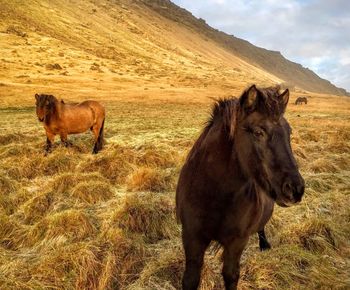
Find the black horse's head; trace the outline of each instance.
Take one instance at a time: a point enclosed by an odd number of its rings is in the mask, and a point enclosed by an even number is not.
[[[290,125],[284,117],[284,113],[289,99],[289,90],[280,93],[278,87],[274,88],[259,89],[254,86],[252,86],[241,95],[239,102],[239,113],[236,126],[235,139],[235,149],[237,150],[240,163],[246,175],[255,180],[260,187],[266,190],[277,203],[282,206],[287,206],[300,201],[304,193],[304,181],[299,172],[297,164],[292,152],[290,141],[291,129]]]

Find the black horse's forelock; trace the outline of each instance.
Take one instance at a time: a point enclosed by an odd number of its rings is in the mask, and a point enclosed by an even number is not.
[[[284,114],[285,108],[280,99],[280,86],[276,86],[274,87],[270,87],[262,89],[261,88],[257,88],[257,89],[259,93],[258,102],[259,102],[258,106],[258,110],[270,118],[277,120]]]

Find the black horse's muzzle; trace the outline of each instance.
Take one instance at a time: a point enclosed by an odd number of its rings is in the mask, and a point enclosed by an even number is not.
[[[305,188],[305,183],[303,178],[299,175],[294,177],[286,179],[282,186],[282,191],[283,199],[288,203],[286,204],[292,203],[296,203],[300,202],[304,194]]]

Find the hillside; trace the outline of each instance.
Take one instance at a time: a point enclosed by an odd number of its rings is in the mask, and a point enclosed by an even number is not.
[[[114,99],[132,96],[170,98],[175,95],[183,95],[189,90],[210,96],[237,92],[249,82],[255,81],[265,85],[282,81],[277,78],[243,61],[212,42],[206,40],[199,35],[195,35],[184,27],[164,18],[141,2],[135,1],[74,1],[13,1],[7,2],[1,1],[0,29],[2,39],[0,47],[4,57],[0,60],[1,69],[0,73],[1,81],[6,88],[7,94],[0,101],[9,105],[14,103],[16,92],[25,90],[25,94],[31,95],[40,90],[58,94],[69,99],[73,93],[79,98],[96,95],[109,97],[112,90]],[[60,65],[56,70],[54,64]],[[83,94],[80,87],[84,87]]]
[[[290,86],[296,86],[314,92],[319,92],[332,94],[345,95],[347,92],[343,89],[335,86],[327,80],[321,78],[311,70],[299,64],[290,61],[283,57],[279,51],[272,51],[255,46],[244,40],[225,33],[211,27],[202,19],[198,19],[189,12],[177,6],[168,0],[162,0],[154,1],[144,0],[144,2],[166,18],[180,23],[188,28],[204,37],[212,40],[220,46],[249,63],[261,68],[283,80]]]
[[[245,41],[228,36],[209,27],[202,21],[195,18],[188,12],[167,1],[128,1],[124,0],[112,1],[22,1],[18,0],[6,1],[0,0],[0,25],[2,57],[0,61],[1,90],[5,88],[6,92],[0,103],[10,105],[15,103],[15,95],[19,92],[29,96],[41,90],[59,94],[69,99],[74,93],[80,98],[95,94],[96,90],[102,95],[110,96],[112,90],[116,99],[122,96],[133,96],[146,97],[150,95],[166,98],[181,95],[185,98],[188,90],[197,92],[196,96],[218,96],[237,93],[248,84],[253,83],[264,85],[283,83],[299,87],[298,92],[305,90],[338,94],[345,93],[298,65],[287,61],[279,54],[255,47]]]

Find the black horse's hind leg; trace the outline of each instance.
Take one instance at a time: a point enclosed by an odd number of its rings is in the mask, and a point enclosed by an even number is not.
[[[223,267],[222,273],[224,280],[226,290],[236,290],[239,278],[240,272],[240,259],[243,251],[248,241],[248,238],[242,238],[240,239],[235,239],[228,244],[224,244],[223,261],[224,262]]]
[[[205,251],[209,244],[209,241],[203,241],[194,237],[191,235],[187,235],[183,233],[183,242],[185,253],[186,259],[186,263],[185,270],[183,278],[182,283],[183,290],[194,290],[198,289],[203,261]]]
[[[271,246],[268,241],[265,234],[264,229],[258,232],[259,242],[259,246],[261,251],[263,251],[267,250],[271,248]]]

